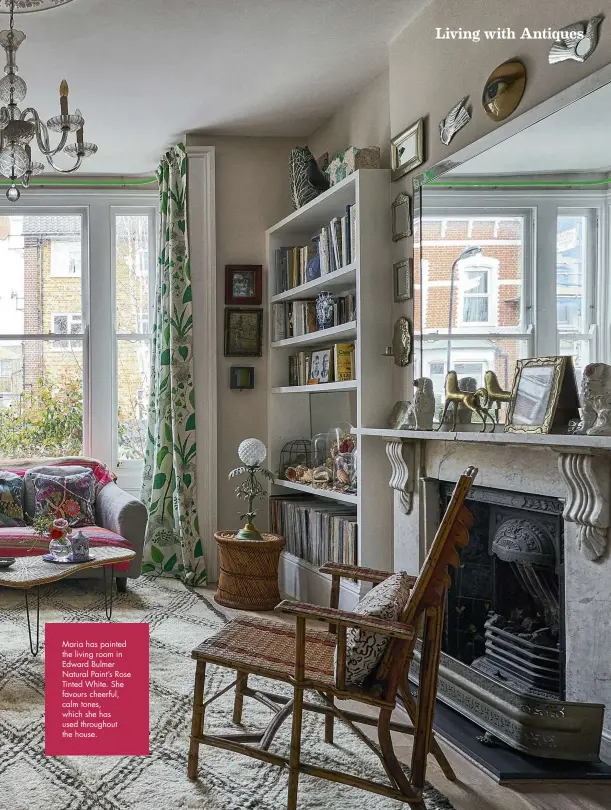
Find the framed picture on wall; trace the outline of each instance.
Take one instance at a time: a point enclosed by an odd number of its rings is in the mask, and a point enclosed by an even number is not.
[[[225,269],[225,305],[260,305],[262,301],[262,265],[227,265]]]
[[[263,309],[243,309],[225,308],[224,338],[224,356],[246,357],[250,356],[254,357],[262,355],[262,335]]]
[[[391,178],[394,182],[424,162],[424,119],[420,119],[391,140]]]

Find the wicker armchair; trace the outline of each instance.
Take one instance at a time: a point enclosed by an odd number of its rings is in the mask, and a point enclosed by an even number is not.
[[[390,575],[385,572],[327,563],[321,570],[332,575],[331,608],[284,600],[276,609],[296,616],[295,628],[280,621],[246,616],[238,617],[191,653],[197,662],[188,768],[188,777],[197,778],[199,746],[205,744],[240,753],[289,769],[288,810],[296,810],[299,773],[303,773],[346,784],[402,801],[414,808],[424,808],[422,797],[428,753],[434,756],[448,779],[456,778],[432,731],[446,598],[450,580],[447,566],[458,564],[457,548],[466,545],[472,519],[463,502],[478,470],[470,468],[460,477],[419,577],[413,579],[413,587],[399,621],[391,621],[338,610],[340,578],[350,577],[378,584]],[[325,741],[332,744],[334,717],[343,721],[380,759],[389,780],[389,785],[309,764],[301,760],[301,734],[303,710],[325,714]],[[235,685],[233,723],[241,724],[244,696],[252,697],[275,711],[268,728],[260,732],[213,735],[203,733],[206,707]],[[355,687],[346,685],[346,628],[358,628],[389,636],[389,643],[373,679]],[[204,702],[204,687],[207,662],[236,670],[236,680]],[[406,774],[394,753],[391,731],[406,733],[414,737],[410,775]],[[248,687],[248,676],[252,674],[293,685],[293,698]],[[407,677],[420,625],[422,624],[422,646],[417,702],[412,698]],[[292,715],[291,755],[285,758],[268,750],[279,728]],[[353,700],[379,708],[378,718],[340,709],[334,700]],[[390,720],[399,696],[413,725]],[[374,744],[355,724],[377,725],[379,748]],[[329,623],[329,630],[305,629],[308,618]],[[304,701],[305,689],[316,691],[323,703]]]

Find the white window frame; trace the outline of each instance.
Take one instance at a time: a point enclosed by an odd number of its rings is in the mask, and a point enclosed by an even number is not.
[[[499,260],[481,254],[464,260],[457,264],[458,286],[458,302],[457,325],[458,329],[478,329],[483,326],[487,329],[498,322],[498,280]],[[484,321],[465,321],[464,314],[465,296],[470,294],[467,289],[467,272],[472,271],[479,271],[486,270],[488,277],[488,291],[486,295],[488,302],[488,319]]]
[[[83,326],[82,313],[64,312],[51,312],[51,324],[52,326],[51,333],[55,335],[65,334],[63,333],[55,332],[54,328],[55,324],[55,318],[60,317],[67,317],[67,330],[64,341],[69,345],[64,347],[56,345],[61,338],[56,337],[51,350],[59,352],[71,351],[74,347],[72,346],[71,337],[73,335],[79,335],[83,334],[82,324]],[[81,323],[80,324],[81,328],[79,332],[72,333],[71,329],[74,319]]]
[[[57,236],[50,238],[51,247],[50,256],[50,276],[53,278],[78,278],[82,277],[82,271],[83,265],[81,256],[81,265],[78,272],[73,273],[67,272],[59,272],[54,261],[53,256],[54,247],[60,243],[67,244],[76,244],[71,240],[62,236]]]
[[[111,254],[111,275],[113,350],[113,400],[112,407],[114,443],[112,452],[113,463],[125,488],[133,491],[140,487],[143,461],[132,459],[119,459],[118,428],[118,351],[119,341],[146,341],[152,349],[152,332],[155,286],[157,217],[157,205],[135,207],[112,206],[110,210]],[[149,291],[148,332],[122,333],[117,332],[116,311],[116,219],[120,216],[146,216],[149,220]]]

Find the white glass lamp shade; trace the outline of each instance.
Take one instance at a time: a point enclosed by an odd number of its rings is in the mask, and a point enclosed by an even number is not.
[[[261,441],[255,438],[250,438],[241,442],[238,448],[238,455],[241,461],[247,466],[254,466],[262,464],[267,455],[267,450],[265,444]]]

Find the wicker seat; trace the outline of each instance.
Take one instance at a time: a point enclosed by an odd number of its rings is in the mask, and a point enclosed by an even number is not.
[[[193,656],[223,666],[251,672],[253,668],[261,675],[272,679],[290,682],[295,672],[295,628],[285,622],[271,619],[243,616],[233,620],[218,633],[205,641],[193,651]],[[334,654],[336,646],[336,635],[324,630],[310,630],[306,633],[305,678],[314,685],[324,689],[333,688],[335,684],[334,669]]]
[[[390,575],[386,572],[329,563],[320,570],[332,576],[331,607],[284,601],[276,609],[296,616],[295,628],[282,621],[245,616],[235,619],[192,651],[192,656],[197,660],[188,769],[189,778],[197,778],[200,744],[204,744],[236,752],[289,769],[288,810],[296,810],[299,774],[304,773],[391,797],[423,810],[423,794],[428,753],[434,756],[448,779],[456,778],[432,731],[447,592],[450,582],[447,566],[459,564],[457,548],[467,545],[472,518],[463,503],[477,471],[470,467],[458,482],[420,574],[414,581],[406,604],[397,622],[338,610],[341,577],[358,579],[378,585]],[[303,710],[325,715],[325,743],[333,743],[334,718],[341,720],[380,758],[388,779],[388,784],[309,764],[300,757]],[[265,730],[214,735],[203,732],[207,706],[235,686],[233,723],[241,724],[245,696],[258,700],[275,713]],[[346,685],[347,628],[389,636],[389,642],[371,685]],[[206,667],[210,663],[236,670],[236,680],[204,701]],[[413,735],[411,770],[407,776],[394,752],[392,731]],[[292,684],[293,697],[248,687],[249,674]],[[284,757],[269,750],[276,734],[287,718],[292,718],[290,757]],[[422,635],[417,701],[412,696],[407,677],[420,627]],[[341,709],[335,701],[348,699],[378,707],[378,717]],[[398,697],[407,712],[411,726],[391,720]],[[379,748],[357,726],[365,724],[377,726]],[[306,629],[306,619],[327,622],[329,630]],[[303,698],[305,689],[317,692],[320,702],[309,702]]]

